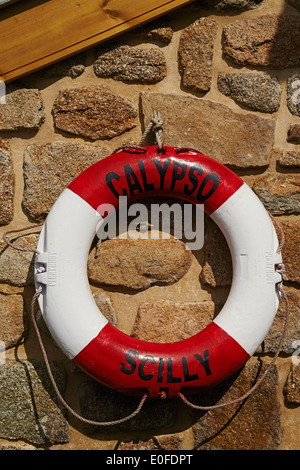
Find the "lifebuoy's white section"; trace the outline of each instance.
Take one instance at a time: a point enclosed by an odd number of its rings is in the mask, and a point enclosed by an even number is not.
[[[233,273],[232,286],[226,303],[214,322],[232,337],[252,356],[267,334],[273,322],[278,306],[279,300],[275,285],[278,280],[274,271],[274,265],[281,262],[281,256],[275,254],[278,246],[277,236],[270,218],[262,204],[249,187],[245,183],[219,208],[211,216],[223,233],[230,248],[233,266]]]
[[[101,219],[100,215],[87,203],[77,195],[66,188],[54,205],[45,222],[37,249],[43,254],[37,255],[36,264],[36,276],[37,286],[41,285],[38,281],[43,279],[43,274],[47,276],[43,291],[39,298],[40,307],[46,323],[51,333],[68,358],[72,359],[97,335],[107,323],[107,321],[96,305],[90,290],[87,274],[87,262],[89,250],[95,234],[97,224]],[[44,262],[47,266],[47,272],[38,274],[37,270],[42,267]]]

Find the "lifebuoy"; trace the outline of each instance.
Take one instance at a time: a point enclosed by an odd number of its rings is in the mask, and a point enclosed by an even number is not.
[[[195,150],[166,147],[161,152],[155,145],[138,149],[124,149],[96,163],[82,173],[65,189],[52,208],[45,222],[40,236],[35,263],[36,288],[43,286],[38,302],[44,319],[57,344],[72,361],[89,375],[106,386],[124,393],[138,396],[147,393],[151,397],[158,397],[163,392],[169,397],[175,397],[180,392],[190,393],[216,385],[240,369],[255,352],[267,334],[275,317],[280,298],[276,284],[281,281],[281,275],[275,271],[275,266],[281,262],[281,255],[276,252],[278,241],[273,225],[265,208],[249,187],[228,168]],[[221,229],[231,250],[233,269],[232,286],[227,300],[221,312],[206,328],[188,339],[172,343],[158,344],[139,340],[123,333],[109,323],[96,306],[90,290],[87,274],[87,259],[97,226],[102,219],[97,209],[102,204],[112,204],[117,209],[120,195],[127,195],[129,201],[152,196],[168,196],[196,204],[203,203],[206,211]]]

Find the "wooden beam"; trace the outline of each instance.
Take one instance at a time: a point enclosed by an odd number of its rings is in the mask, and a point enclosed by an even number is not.
[[[152,20],[192,1],[193,0],[42,0],[25,0],[0,10],[0,76],[3,81],[8,82],[70,56],[133,28]]]

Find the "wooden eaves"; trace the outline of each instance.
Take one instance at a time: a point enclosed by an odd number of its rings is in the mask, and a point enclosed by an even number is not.
[[[152,20],[186,4],[191,3],[191,0],[22,0],[7,6],[3,5],[0,11],[0,79],[8,82],[42,68],[79,52]]]

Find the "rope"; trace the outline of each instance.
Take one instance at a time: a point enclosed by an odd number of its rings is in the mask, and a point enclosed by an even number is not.
[[[281,225],[269,211],[267,211],[270,217],[274,224],[277,228],[279,232],[279,236],[280,240],[279,245],[277,249],[276,253],[280,253],[282,250],[285,244],[285,235],[283,229]]]
[[[136,153],[142,153],[140,154],[146,153],[145,142],[149,134],[153,131],[155,134],[156,143],[160,151],[164,148],[162,139],[163,129],[162,129],[164,122],[161,117],[159,112],[155,111],[153,116],[151,119],[149,124],[145,130],[140,141],[139,145],[131,145],[129,146],[125,144],[115,149],[111,154],[115,154],[121,151],[131,153],[135,152]]]
[[[21,232],[43,225],[43,223],[38,223],[40,224],[35,224],[21,229],[6,231],[3,235],[3,239],[7,245],[21,252],[32,252],[38,254],[39,254],[39,251],[37,249],[27,248],[17,247],[8,240],[7,236],[8,234]]]
[[[286,306],[286,318],[283,333],[277,350],[272,360],[265,371],[255,384],[250,390],[240,397],[234,400],[222,403],[216,405],[206,406],[200,406],[192,404],[183,394],[179,392],[178,395],[184,403],[194,409],[201,410],[209,410],[223,407],[235,404],[239,402],[243,401],[251,395],[261,384],[270,370],[273,366],[279,355],[283,345],[287,330],[288,326],[289,314],[289,304],[287,296],[282,287],[283,286],[278,286],[279,289],[284,299]]]
[[[65,408],[74,416],[78,419],[83,422],[97,426],[109,426],[123,423],[135,417],[139,413],[143,406],[149,394],[144,394],[137,408],[130,415],[120,419],[112,421],[106,422],[100,422],[87,419],[81,416],[72,409],[66,402],[63,398],[57,386],[56,382],[52,373],[51,369],[45,348],[42,340],[40,332],[36,322],[34,311],[36,302],[38,298],[42,291],[42,285],[36,291],[32,298],[31,305],[31,317],[37,337],[41,350],[50,379],[54,389],[59,399]],[[5,242],[15,250],[25,252],[23,251],[39,254],[38,250],[31,248],[25,249],[14,245],[7,239],[7,235],[12,233],[24,231],[44,224],[40,224],[36,224],[22,229],[16,230],[11,230],[4,233],[3,238]]]
[[[187,399],[180,391],[178,395],[182,400],[185,404],[194,409],[201,410],[210,410],[232,405],[245,400],[247,398],[259,387],[273,366],[277,359],[281,351],[287,332],[290,313],[289,303],[288,298],[282,286],[282,281],[277,283],[277,287],[283,298],[285,303],[286,311],[286,316],[285,323],[282,336],[276,352],[272,360],[262,375],[250,390],[240,397],[234,400],[221,403],[214,405],[206,406],[196,405],[187,400]],[[280,254],[285,243],[285,239],[284,232],[281,226],[275,218],[269,213],[272,220],[275,224],[279,231],[280,236],[280,240],[279,245],[276,252]],[[280,273],[283,280],[287,280],[285,268],[284,264],[281,263],[275,266],[275,271]]]
[[[54,389],[59,399],[65,408],[74,416],[81,421],[85,423],[94,425],[99,426],[108,426],[120,424],[129,420],[135,417],[141,410],[148,395],[144,394],[137,408],[130,415],[120,419],[112,421],[104,422],[100,422],[87,419],[83,417],[74,411],[66,402],[63,398],[58,388],[52,373],[45,348],[43,343],[39,329],[37,325],[34,313],[35,305],[37,299],[42,291],[42,286],[40,286],[35,293],[32,298],[31,307],[31,317],[36,333],[43,356],[48,373]]]
[[[159,112],[155,111],[153,116],[151,119],[149,124],[145,130],[143,134],[140,142],[139,145],[140,146],[144,145],[144,142],[149,134],[154,131],[156,140],[159,149],[162,150],[163,148],[163,142],[162,138],[163,134],[163,129],[162,129],[164,122],[161,117]]]
[[[121,149],[123,152],[125,151],[132,154],[133,150],[138,151],[142,154],[145,153],[146,153],[146,149],[144,147],[138,146],[134,146],[136,145],[130,146],[124,145],[115,149],[112,153],[112,155],[118,153]],[[139,152],[134,152],[137,153]]]

